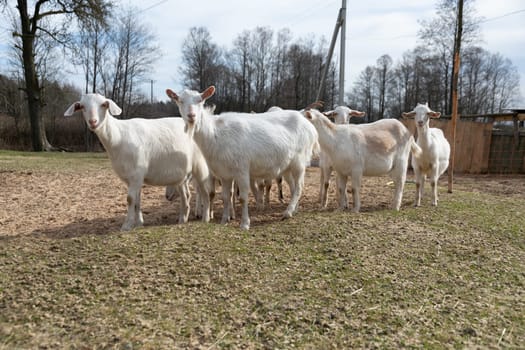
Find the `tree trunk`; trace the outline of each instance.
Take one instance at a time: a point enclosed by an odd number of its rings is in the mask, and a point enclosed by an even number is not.
[[[41,89],[39,85],[34,58],[34,44],[36,27],[31,25],[31,21],[27,9],[27,1],[23,0],[18,0],[18,9],[20,14],[21,22],[22,51],[25,82],[25,90],[28,101],[28,110],[30,121],[31,136],[33,151],[37,152],[54,150],[47,140],[44,122],[41,111]]]

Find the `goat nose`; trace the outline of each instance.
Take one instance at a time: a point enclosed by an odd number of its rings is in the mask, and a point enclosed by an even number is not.
[[[188,114],[187,116],[190,121],[193,121],[194,120],[196,115],[194,114],[196,113],[191,112],[193,113],[188,113]]]
[[[90,119],[88,122],[91,127],[94,128],[96,126],[97,122],[97,120],[95,119]]]

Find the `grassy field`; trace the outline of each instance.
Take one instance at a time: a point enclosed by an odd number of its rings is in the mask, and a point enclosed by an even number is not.
[[[430,348],[523,348],[525,341],[525,196],[521,194],[483,191],[485,184],[495,182],[491,178],[481,177],[457,186],[453,194],[444,194],[445,188],[440,186],[441,200],[438,208],[429,207],[428,197],[422,208],[412,208],[413,185],[407,184],[402,211],[396,212],[372,205],[370,195],[361,199],[369,207],[361,214],[332,210],[318,211],[314,200],[306,199],[298,215],[286,221],[268,220],[255,223],[250,231],[241,231],[236,223],[227,226],[193,221],[184,225],[154,224],[126,233],[103,229],[65,235],[8,232],[1,227],[23,218],[15,213],[0,215],[0,349],[172,349],[255,348],[259,349]],[[13,199],[12,178],[19,177],[53,178],[79,174],[78,181],[104,171],[106,177],[114,176],[104,155],[80,154],[41,154],[0,152],[0,205]],[[123,208],[116,215],[116,228],[124,218]],[[525,184],[520,177],[513,187]],[[82,182],[74,184],[79,188],[88,186]]]

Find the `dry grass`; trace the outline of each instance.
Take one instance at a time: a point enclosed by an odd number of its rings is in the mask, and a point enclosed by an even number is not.
[[[431,208],[427,197],[422,208],[411,208],[415,186],[407,184],[401,212],[387,210],[392,194],[387,178],[366,179],[362,200],[364,213],[337,212],[332,198],[329,210],[317,211],[318,169],[309,169],[299,215],[286,221],[278,220],[285,206],[272,201],[272,208],[257,214],[252,204],[252,228],[248,233],[238,229],[238,221],[226,226],[194,222],[175,226],[177,205],[164,201],[162,189],[146,187],[143,195],[146,227],[126,233],[117,233],[125,214],[125,187],[115,178],[104,155],[68,154],[40,155],[0,151],[0,349],[68,348],[79,349],[120,348],[126,349],[219,348],[402,348],[413,347],[440,348],[520,348],[525,342],[525,193],[525,177],[457,177],[454,194],[446,194],[444,181],[440,187],[441,200],[439,208]],[[215,207],[220,215],[220,200]]]

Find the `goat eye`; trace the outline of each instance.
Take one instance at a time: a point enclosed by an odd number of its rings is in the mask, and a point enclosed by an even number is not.
[[[102,105],[102,107],[107,109],[108,107],[109,109],[109,105],[108,101],[104,101],[106,102],[102,103],[101,107]]]

